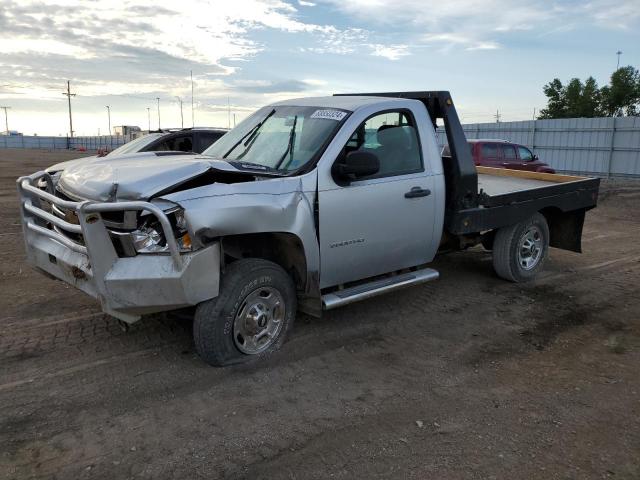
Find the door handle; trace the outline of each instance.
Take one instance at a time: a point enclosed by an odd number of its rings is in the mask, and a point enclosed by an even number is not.
[[[413,198],[429,196],[432,192],[428,189],[424,189],[420,187],[414,187],[409,191],[404,194],[405,198]]]

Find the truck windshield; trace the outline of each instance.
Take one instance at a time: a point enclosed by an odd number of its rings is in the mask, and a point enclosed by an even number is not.
[[[277,106],[262,108],[245,120],[202,153],[203,154],[227,161],[241,168],[278,171],[284,173],[296,170],[313,160],[337,131],[342,122],[350,112],[332,108],[288,106]]]

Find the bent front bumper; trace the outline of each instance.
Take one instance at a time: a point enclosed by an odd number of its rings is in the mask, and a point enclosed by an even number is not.
[[[169,221],[164,212],[152,203],[139,201],[131,202],[75,202],[62,199],[37,187],[37,181],[44,177],[51,191],[51,183],[46,172],[39,172],[30,176],[18,178],[18,191],[20,196],[23,233],[28,262],[39,270],[72,285],[100,301],[103,311],[129,323],[138,320],[142,314],[161,312],[194,305],[217,296],[219,290],[220,248],[217,242],[195,252],[180,253]],[[119,257],[100,213],[108,211],[147,211],[157,217],[164,231],[170,254],[141,254],[134,257]],[[73,223],[49,212],[43,205],[48,203],[75,214],[78,223]]]

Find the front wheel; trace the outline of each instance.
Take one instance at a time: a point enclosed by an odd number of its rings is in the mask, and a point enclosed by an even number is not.
[[[272,262],[260,259],[242,259],[231,264],[222,278],[219,297],[201,303],[196,310],[193,329],[196,352],[210,365],[220,366],[244,362],[277,350],[284,342],[286,335],[293,325],[296,311],[296,293],[292,280],[280,266]]]
[[[511,226],[500,228],[496,233],[493,245],[493,263],[496,273],[502,278],[514,282],[524,282],[532,280],[542,268],[548,254],[549,242],[549,228],[545,218],[541,213],[537,213],[527,220]]]

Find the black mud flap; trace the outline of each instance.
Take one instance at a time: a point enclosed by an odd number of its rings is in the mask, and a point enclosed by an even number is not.
[[[550,246],[579,253],[582,253],[581,242],[586,209],[581,209],[568,212],[562,212],[557,210],[551,211],[542,211],[549,225],[550,237]]]

